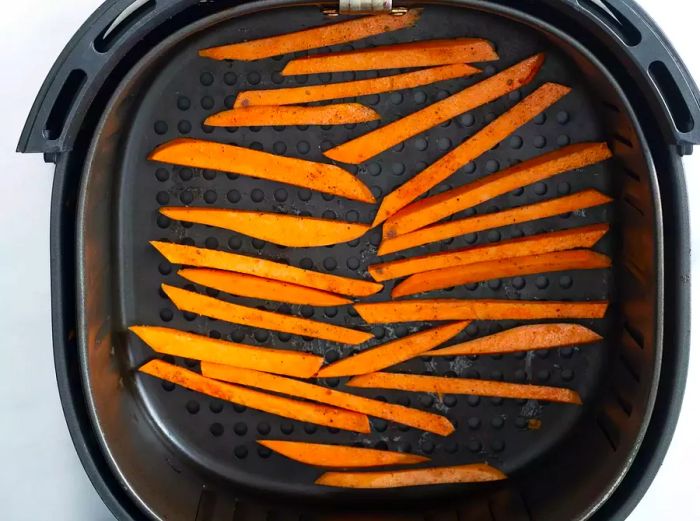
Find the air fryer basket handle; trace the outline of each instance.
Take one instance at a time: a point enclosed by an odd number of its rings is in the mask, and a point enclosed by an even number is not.
[[[155,29],[166,21],[172,23],[174,17],[190,7],[202,11],[213,8],[196,0],[107,0],[83,24],[60,54],[46,78],[37,96],[25,123],[17,148],[17,152],[34,153],[43,153],[48,161],[55,161],[57,154],[72,150],[80,129],[91,106],[107,81],[130,51]]]
[[[643,84],[648,84],[647,95],[651,97],[649,106],[654,112],[655,119],[663,128],[668,143],[678,145],[680,154],[688,154],[692,152],[692,146],[700,143],[700,93],[696,84],[675,50],[661,30],[643,9],[632,0],[567,0],[575,4],[580,13],[604,27],[607,32],[615,35],[619,41],[627,71]]]

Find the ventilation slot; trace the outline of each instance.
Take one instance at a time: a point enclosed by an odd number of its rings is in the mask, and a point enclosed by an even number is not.
[[[623,327],[626,333],[631,337],[640,349],[644,349],[644,337],[642,333],[638,330],[632,326],[626,321],[623,323]]]
[[[86,73],[80,69],[75,69],[70,72],[65,81],[55,100],[46,122],[43,132],[43,136],[49,140],[55,140],[61,135],[64,125],[72,107],[86,81],[87,77]]]
[[[98,36],[93,43],[95,49],[100,53],[104,53],[110,50],[114,43],[126,32],[132,27],[138,19],[156,6],[156,0],[136,0],[119,14]]]
[[[674,124],[677,129],[682,132],[689,132],[693,130],[694,126],[694,121],[687,105],[676,83],[666,65],[660,61],[654,61],[649,65],[648,70],[650,75],[661,95],[671,115]]]
[[[604,101],[600,102],[602,103],[603,107],[614,113],[619,113],[621,112],[619,108],[614,104],[610,102]]]
[[[578,0],[579,5],[602,20],[612,31],[616,33],[625,44],[629,46],[637,46],[641,41],[641,34],[638,29],[625,18],[610,3],[605,0]]]
[[[623,170],[625,174],[626,175],[631,178],[637,181],[641,181],[641,177],[635,172],[627,168],[624,168]]]
[[[627,357],[622,354],[620,356],[620,360],[623,366],[629,373],[638,384],[640,381],[640,377],[638,371],[634,368],[632,364]]]
[[[633,198],[628,195],[624,195],[623,198],[624,202],[630,207],[636,211],[639,215],[643,217],[645,215],[644,211],[639,207],[642,206],[638,204]]]
[[[195,517],[195,521],[210,521],[214,519],[216,500],[216,495],[212,490],[203,489],[200,496]]]
[[[630,417],[632,413],[632,406],[630,402],[625,399],[617,393],[615,393],[615,397],[618,404],[623,411],[627,417]]]
[[[629,148],[633,148],[633,146],[632,142],[628,139],[616,133],[612,136],[614,140],[619,142],[620,143],[621,143]]]
[[[613,451],[616,452],[619,445],[619,433],[610,419],[606,416],[601,414],[597,418],[597,424],[605,438],[608,442]]]

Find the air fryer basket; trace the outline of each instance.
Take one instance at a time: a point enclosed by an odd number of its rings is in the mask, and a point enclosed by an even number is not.
[[[568,83],[575,91],[550,110],[447,181],[456,185],[569,142],[606,140],[614,150],[614,160],[506,195],[477,208],[478,213],[525,204],[592,187],[616,197],[614,205],[455,239],[450,248],[604,221],[612,222],[613,232],[597,247],[616,260],[613,273],[578,272],[491,282],[453,290],[449,295],[464,298],[569,299],[611,298],[611,308],[605,320],[582,322],[604,335],[606,342],[576,350],[431,363],[418,359],[402,365],[403,369],[572,386],[582,394],[586,405],[579,409],[495,399],[411,397],[411,406],[444,412],[457,426],[457,433],[445,439],[373,420],[373,433],[360,438],[374,446],[425,453],[437,464],[488,460],[511,475],[510,481],[484,487],[447,486],[395,491],[340,491],[311,485],[319,471],[262,451],[253,440],[262,437],[351,444],[361,437],[281,419],[214,400],[133,373],[152,354],[125,331],[134,322],[175,327],[274,347],[303,348],[310,343],[176,312],[157,288],[162,281],[182,285],[173,268],[148,247],[147,240],[164,239],[276,258],[323,271],[362,277],[379,238],[314,250],[288,250],[216,229],[172,223],[156,213],[159,205],[182,204],[280,211],[299,210],[330,217],[371,220],[368,206],[264,181],[146,162],[145,156],[156,145],[183,134],[321,161],[324,148],[365,132],[366,127],[210,129],[199,126],[205,115],[229,105],[236,90],[315,83],[320,78],[285,78],[276,73],[288,57],[241,64],[203,60],[195,50],[242,37],[253,38],[323,23],[326,17],[316,5],[286,7],[258,2],[195,17],[185,10],[169,23],[184,26],[152,47],[142,39],[143,57],[123,67],[120,81],[97,95],[111,98],[96,114],[100,123],[74,138],[85,159],[74,152],[60,157],[71,124],[70,107],[50,110],[44,136],[57,147],[43,150],[59,161],[57,180],[81,181],[76,225],[77,257],[73,268],[68,245],[60,245],[60,263],[75,276],[79,361],[62,350],[73,320],[68,309],[56,327],[57,369],[68,420],[80,425],[76,443],[84,463],[115,512],[138,519],[145,512],[158,519],[314,519],[339,517],[352,510],[359,519],[578,519],[625,514],[643,491],[675,422],[674,408],[663,407],[670,417],[653,425],[651,448],[642,446],[657,397],[677,405],[682,391],[687,338],[671,336],[662,328],[669,309],[683,325],[684,281],[676,278],[688,253],[682,250],[684,205],[674,205],[674,222],[665,222],[664,183],[670,200],[684,201],[676,151],[687,152],[696,138],[692,119],[698,108],[682,104],[694,91],[669,82],[674,74],[658,59],[654,68],[658,84],[677,95],[660,110],[675,117],[654,121],[639,112],[634,90],[623,89],[613,67],[576,42],[562,8],[560,28],[500,4],[470,1],[428,6],[417,28],[373,38],[373,44],[467,35],[493,39],[502,58],[494,66],[497,71],[539,50],[548,53],[546,65],[531,86],[389,150],[358,168],[358,175],[379,196],[404,181],[546,80]],[[476,77],[362,99],[383,114],[398,118],[480,79]],[[361,320],[346,311],[314,310],[318,319],[357,326]],[[462,337],[483,335],[516,322],[474,323]],[[349,354],[349,349],[312,342],[311,349],[329,357]],[[608,30],[628,46],[641,33],[609,24]],[[383,341],[404,333],[402,326],[372,329]],[[366,394],[401,402],[407,394],[370,391]],[[669,242],[681,258],[670,263],[663,253]],[[528,430],[528,418],[542,419],[541,430]],[[86,78],[74,77],[77,101]],[[55,305],[66,288],[55,280]],[[55,209],[52,219],[66,221],[65,210]],[[668,269],[674,278],[670,288],[664,286]],[[145,16],[159,14],[148,1]],[[67,389],[81,375],[83,387]],[[25,146],[31,148],[33,135],[25,135]],[[78,403],[83,392],[88,410]],[[58,120],[58,135],[49,127]],[[661,164],[666,178],[656,176]],[[350,78],[333,74],[333,81]]]

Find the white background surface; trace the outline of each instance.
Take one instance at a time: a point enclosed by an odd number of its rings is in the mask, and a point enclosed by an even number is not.
[[[14,153],[23,123],[38,90],[53,61],[75,31],[99,4],[100,0],[36,0],[21,2],[4,2],[0,22],[0,172],[0,341],[3,368],[0,386],[0,519],[10,521],[100,521],[113,519],[91,486],[74,452],[62,414],[55,383],[51,345],[48,235],[50,194],[53,169],[37,155],[22,156]],[[629,519],[633,521],[655,521],[666,518],[682,521],[700,521],[699,481],[700,447],[697,440],[700,429],[700,355],[692,354],[686,396],[678,429],[666,460],[649,492]],[[699,6],[694,2],[682,0],[638,0],[666,32],[695,76],[700,81],[700,55],[697,42]],[[700,245],[700,150],[685,163],[691,200],[694,249]],[[700,284],[695,283],[693,291],[694,302],[700,302]],[[700,273],[697,255],[693,260],[693,280]],[[699,327],[693,335],[693,348],[698,348]]]

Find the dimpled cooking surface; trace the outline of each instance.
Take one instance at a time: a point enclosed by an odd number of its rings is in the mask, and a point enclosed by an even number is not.
[[[352,354],[356,348],[226,323],[178,311],[159,289],[161,282],[217,295],[177,277],[177,270],[148,245],[148,240],[164,240],[262,257],[328,273],[368,279],[367,266],[376,261],[381,229],[375,229],[357,241],[321,248],[285,248],[220,229],[172,221],[158,213],[159,207],[173,205],[284,212],[370,223],[377,207],[282,184],[211,171],[147,162],[146,155],[157,145],[178,137],[202,138],[315,161],[328,161],[321,152],[377,127],[376,123],[328,127],[207,128],[201,125],[207,115],[231,107],[236,93],[248,89],[288,87],[375,77],[375,73],[353,72],[283,78],[279,72],[292,56],[249,62],[219,62],[197,57],[198,48],[272,35],[321,24],[328,21],[316,8],[292,8],[243,17],[214,26],[180,45],[142,93],[137,114],[125,138],[119,183],[118,264],[124,326],[135,323],[172,327],[243,343],[319,353],[329,362]],[[500,399],[359,389],[350,392],[446,415],[458,428],[452,436],[442,437],[373,418],[371,434],[362,435],[289,420],[214,399],[141,375],[137,388],[163,434],[195,462],[238,485],[304,497],[355,494],[312,485],[320,469],[289,461],[256,444],[255,439],[281,439],[354,445],[412,452],[430,457],[435,466],[487,461],[510,474],[519,470],[565,439],[596,398],[608,352],[605,344],[495,356],[414,359],[391,370],[572,387],[583,395],[584,407]],[[410,139],[360,165],[346,167],[368,185],[378,200],[467,138],[545,81],[559,81],[573,87],[573,92],[500,144],[430,191],[434,194],[479,178],[523,160],[570,143],[607,139],[597,115],[598,104],[575,65],[533,32],[508,20],[464,9],[428,7],[416,27],[329,49],[335,51],[430,38],[483,37],[495,41],[501,61],[483,65],[483,74],[402,91],[356,98],[381,113],[383,124],[416,111],[534,53],[547,51],[545,66],[531,85]],[[433,293],[429,297],[570,300],[607,298],[612,290],[611,272],[598,270],[537,275],[484,282]],[[537,202],[590,188],[612,193],[612,161],[563,174],[492,200],[459,215],[468,216]],[[406,252],[411,255],[492,242],[612,220],[612,209],[600,207],[553,218],[463,236]],[[371,346],[423,329],[429,324],[365,325],[351,307],[317,308],[266,302],[217,294],[225,300],[368,330],[376,334]],[[467,340],[518,325],[517,321],[474,322],[454,340]],[[132,368],[154,356],[152,350],[130,335],[128,361]],[[604,335],[610,330],[612,319],[579,322]],[[388,282],[384,291],[369,300],[387,300],[394,282]],[[607,236],[595,249],[610,254],[612,243]],[[170,361],[196,370],[197,362],[166,357]],[[327,379],[325,385],[342,390],[345,379]],[[421,488],[420,495],[444,491],[445,487]],[[393,497],[394,492],[377,491],[378,497]]]

